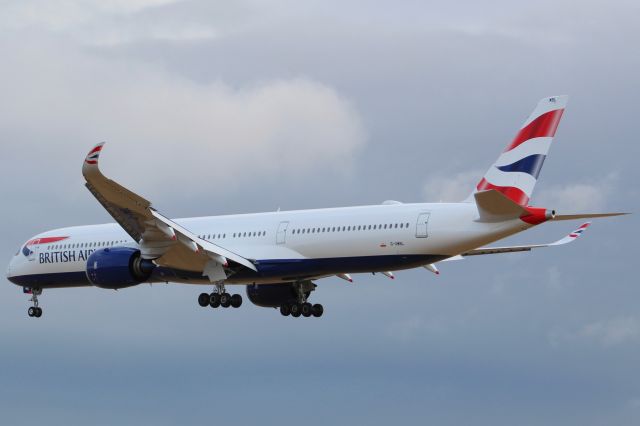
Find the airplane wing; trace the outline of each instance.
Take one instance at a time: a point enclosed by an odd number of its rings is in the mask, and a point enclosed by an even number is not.
[[[232,269],[228,262],[256,271],[254,264],[249,260],[218,245],[202,239],[187,229],[162,215],[154,209],[149,201],[104,176],[99,168],[99,159],[104,143],[100,143],[91,150],[84,161],[82,172],[86,181],[86,186],[101,204],[132,238],[139,243],[142,258],[154,260],[157,265],[188,271],[200,271],[213,282],[226,279]]]
[[[548,244],[528,245],[501,247],[485,247],[472,250],[460,254],[461,257],[457,256],[449,259],[456,260],[469,256],[506,253],[529,251],[536,248],[539,248],[562,245],[570,243],[574,241],[590,226],[591,222],[586,222],[563,238],[557,241]]]

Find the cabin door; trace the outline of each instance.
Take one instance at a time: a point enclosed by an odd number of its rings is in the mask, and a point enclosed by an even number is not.
[[[416,228],[416,238],[428,238],[428,224],[430,216],[430,212],[424,212],[419,214],[417,221]]]
[[[288,221],[284,221],[279,224],[279,225],[276,236],[276,243],[281,245],[286,243],[286,234],[289,223]]]

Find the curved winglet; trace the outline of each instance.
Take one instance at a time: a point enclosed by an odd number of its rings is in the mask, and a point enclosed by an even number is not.
[[[98,163],[100,154],[106,142],[101,142],[94,147],[87,155],[84,161],[83,168],[83,175],[90,171],[94,170],[98,168]]]
[[[555,242],[548,244],[550,246],[554,246],[566,244],[574,241],[581,236],[584,231],[591,225],[591,222],[586,222],[563,238]]]

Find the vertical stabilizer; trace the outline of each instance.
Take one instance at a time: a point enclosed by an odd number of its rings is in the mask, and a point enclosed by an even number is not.
[[[474,201],[473,193],[492,189],[497,190],[515,202],[521,205],[527,205],[531,196],[541,169],[548,153],[554,136],[568,100],[568,96],[555,96],[542,99],[521,128],[513,140],[477,185],[474,191],[467,201]]]

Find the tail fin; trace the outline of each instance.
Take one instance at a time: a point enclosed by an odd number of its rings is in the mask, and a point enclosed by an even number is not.
[[[473,201],[473,194],[479,191],[494,189],[502,193],[515,202],[523,206],[527,205],[531,196],[539,174],[547,155],[552,141],[568,100],[568,96],[555,96],[542,99],[511,142],[478,184],[474,192],[467,201]]]

